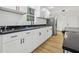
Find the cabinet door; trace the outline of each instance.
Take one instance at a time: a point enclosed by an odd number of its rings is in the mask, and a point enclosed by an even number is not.
[[[35,11],[35,17],[40,17],[40,8],[41,10],[40,6],[36,6]]]
[[[41,33],[40,29],[35,29],[34,32],[33,41],[34,45],[33,43],[34,50],[35,49],[41,44],[41,39],[40,41],[41,37]]]
[[[21,53],[24,52],[23,48],[22,48],[22,38],[21,38],[22,37],[22,34],[21,33],[12,33],[12,34],[9,34],[2,37],[5,37],[3,38],[3,51],[4,53],[20,53],[21,52]],[[17,34],[15,35],[15,34]],[[16,36],[16,35],[18,35]],[[4,38],[5,38],[5,39]]]
[[[32,43],[33,39],[33,35],[34,35],[32,30],[28,31],[24,31],[23,36],[23,41],[22,46],[25,51],[25,52],[29,53],[27,52],[32,52],[33,50],[32,46],[33,48],[32,44],[33,46],[33,41]]]
[[[6,53],[23,53],[23,50],[21,46],[20,47],[20,42],[18,40],[17,38],[17,40],[9,42],[10,43],[3,44],[3,52]]]
[[[16,6],[3,6],[3,7],[11,9],[16,10]]]
[[[40,29],[41,33],[41,38],[40,36],[41,43],[45,42],[47,40],[46,35],[46,29],[44,28],[42,28]]]
[[[47,27],[47,37],[49,38],[52,34],[52,27]]]
[[[27,13],[27,6],[20,6],[19,9],[19,11],[26,13]]]
[[[30,31],[30,35],[28,37],[27,33],[25,37],[26,39],[27,45],[28,46],[24,45],[28,48],[26,49],[28,52],[31,52],[35,49],[41,44],[41,39],[40,41],[41,35],[40,30],[39,29],[35,29],[35,30]],[[29,50],[27,50],[27,49],[28,49]]]
[[[27,52],[31,52],[35,49],[40,45],[41,45],[43,41],[42,38],[43,40],[42,34],[40,30],[41,29],[34,29],[36,30],[26,31],[24,33],[24,42],[23,47],[26,53]]]
[[[46,38],[45,34],[46,36],[45,29],[43,28],[42,28],[35,30],[36,32],[35,31],[35,36],[36,40],[35,38],[36,42],[37,47],[43,43],[46,39]]]

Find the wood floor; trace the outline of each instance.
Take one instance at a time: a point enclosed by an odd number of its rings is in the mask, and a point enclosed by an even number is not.
[[[34,51],[32,52],[35,53],[63,53],[62,45],[63,41],[63,36],[62,32],[58,32],[57,35],[51,37],[45,42]]]

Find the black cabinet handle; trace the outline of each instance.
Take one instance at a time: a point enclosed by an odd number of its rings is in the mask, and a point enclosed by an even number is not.
[[[41,32],[39,32],[39,37],[41,34]]]
[[[17,37],[17,35],[13,35],[15,36],[11,36],[11,38]]]
[[[23,39],[23,44],[24,42],[24,37]]]
[[[48,30],[47,31],[48,33]]]
[[[22,38],[20,41],[20,44],[22,44]]]

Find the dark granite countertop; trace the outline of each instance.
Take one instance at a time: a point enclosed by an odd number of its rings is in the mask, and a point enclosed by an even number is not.
[[[75,27],[64,27],[66,28],[62,31],[71,32],[79,32],[79,28]]]
[[[0,35],[12,33],[24,31],[32,30],[41,28],[46,27],[50,27],[48,26],[35,26],[31,27],[24,27],[15,29],[9,30],[7,30],[0,32]]]

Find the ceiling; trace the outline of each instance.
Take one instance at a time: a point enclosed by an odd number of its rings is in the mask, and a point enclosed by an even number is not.
[[[51,8],[51,13],[54,14],[61,14],[62,13],[64,14],[65,13],[66,13],[66,14],[69,13],[77,13],[78,15],[79,11],[79,6],[53,6],[53,8]],[[64,13],[63,13],[63,12],[61,11],[64,10],[64,12]]]
[[[79,6],[53,6],[55,7],[50,10],[53,12],[61,11],[65,9],[65,11],[79,11]]]

